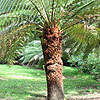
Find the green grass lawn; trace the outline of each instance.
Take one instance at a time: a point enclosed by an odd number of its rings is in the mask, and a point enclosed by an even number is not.
[[[63,79],[64,83],[64,87],[65,95],[69,96],[72,95],[83,95],[96,93],[100,93],[100,81],[97,81],[93,79],[93,75],[91,75],[84,73],[79,73],[76,68],[66,67],[64,67],[63,74],[65,77],[64,81]]]
[[[31,98],[35,98],[34,100],[38,100],[36,98],[43,97],[47,96],[46,95],[46,81],[45,74],[44,70],[31,69],[27,67],[15,65],[0,65],[0,100],[3,98],[11,98],[13,100],[32,100]],[[100,82],[92,79],[92,75],[84,74],[80,74],[77,70],[76,68],[66,67],[64,67],[63,75],[65,76],[64,83],[64,87],[65,95],[69,96],[72,95],[80,95],[88,93],[93,93],[100,92]]]

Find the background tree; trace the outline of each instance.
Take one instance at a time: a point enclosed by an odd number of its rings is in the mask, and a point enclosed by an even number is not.
[[[47,78],[48,98],[48,100],[63,100],[64,98],[62,75],[63,63],[61,59],[62,53],[62,45],[61,47],[62,41],[62,36],[66,37],[67,34],[70,33],[70,35],[79,40],[84,41],[86,40],[87,42],[91,43],[91,40],[95,40],[97,41],[96,45],[97,44],[99,39],[98,39],[88,30],[82,31],[78,29],[80,29],[84,30],[84,24],[83,22],[86,15],[98,13],[100,9],[99,6],[99,0],[49,0],[38,0],[40,1],[34,0],[0,0],[0,17],[1,25],[0,29],[1,39],[0,43],[6,45],[2,45],[1,50],[2,52],[2,47],[4,48],[6,55],[3,56],[3,52],[1,56],[7,61],[11,62],[10,60],[13,55],[13,59],[16,53],[14,53],[11,57],[12,52],[16,52],[14,51],[23,44],[23,40],[25,43],[26,39],[25,38],[28,32],[29,33],[32,31],[36,32],[36,35],[40,37],[43,51],[45,65],[45,69]],[[98,35],[98,30],[96,32]],[[79,22],[80,23],[82,24],[80,26]],[[76,31],[77,30],[76,34],[74,31]],[[9,60],[7,59],[10,58]]]

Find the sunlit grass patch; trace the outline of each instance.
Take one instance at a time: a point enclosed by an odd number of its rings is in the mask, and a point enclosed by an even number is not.
[[[44,70],[41,70],[31,69],[27,67],[22,66],[18,66],[12,65],[13,66],[5,65],[0,65],[0,78],[3,78],[1,79],[0,80],[0,98],[11,98],[13,100],[24,100],[35,97],[36,99],[36,94],[38,94],[39,96],[39,94],[44,96],[45,94],[46,96],[46,81],[45,74]]]
[[[46,82],[45,71],[43,70],[32,69],[28,67],[24,66],[12,65],[0,65],[0,99],[3,98],[11,98],[13,100],[31,100],[28,98],[44,98],[47,94]],[[92,75],[84,74],[79,73],[76,68],[66,67],[64,67],[63,74],[65,78],[63,79],[64,83],[64,89],[65,95],[69,96],[74,95],[83,95],[87,93],[99,93],[100,91],[100,82],[92,79]]]
[[[64,81],[64,86],[65,94],[68,95],[83,95],[87,93],[87,94],[90,93],[100,92],[100,82],[93,79],[92,77],[93,76],[85,73],[79,73],[77,69],[76,68],[68,67],[64,67],[64,71],[63,76],[64,74],[65,78],[63,81]]]

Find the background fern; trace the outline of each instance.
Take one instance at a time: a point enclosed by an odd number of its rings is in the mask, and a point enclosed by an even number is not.
[[[19,55],[20,59],[18,60],[24,64],[27,64],[31,66],[38,63],[39,62],[39,58],[42,56],[42,52],[41,41],[37,40],[33,40],[35,41],[29,42],[24,46],[20,48],[19,53],[20,57]],[[37,63],[36,61],[37,59]]]

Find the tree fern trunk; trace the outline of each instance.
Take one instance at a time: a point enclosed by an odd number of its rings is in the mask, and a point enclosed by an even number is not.
[[[45,63],[45,67],[47,82],[48,96],[48,100],[64,100],[64,96],[63,87],[62,75],[63,63],[61,59],[62,53],[62,45],[61,47],[62,42],[62,38],[61,33],[58,27],[59,26],[55,26],[55,27],[51,29],[49,28],[45,28],[43,31],[43,43],[42,43],[44,58]]]

